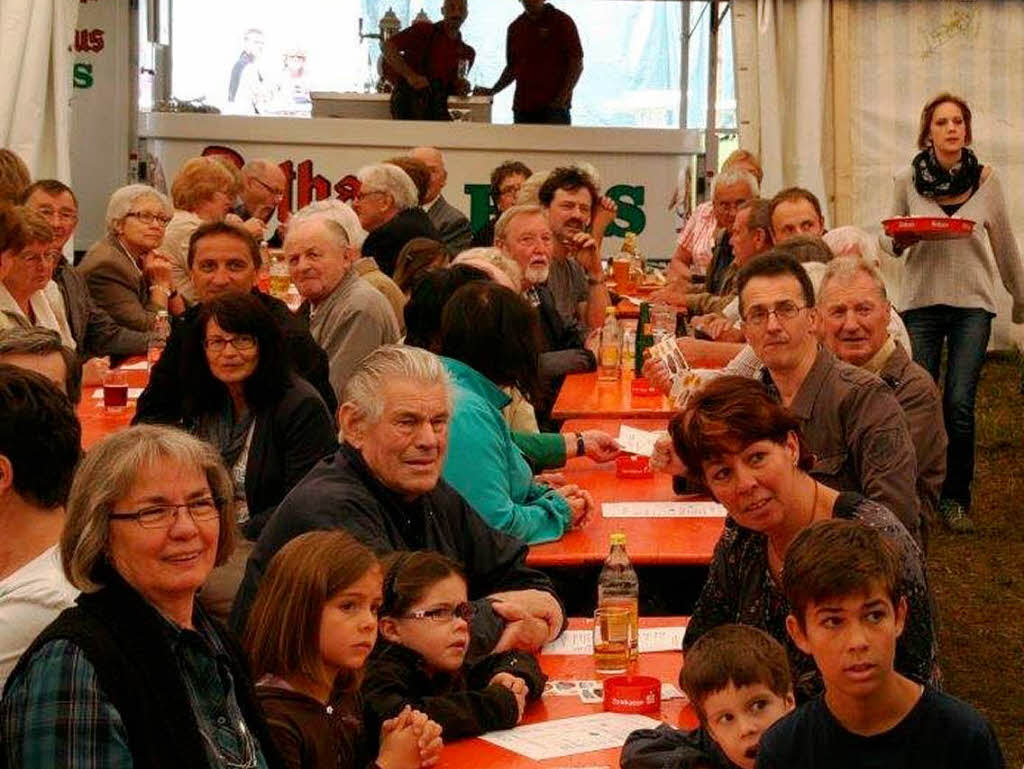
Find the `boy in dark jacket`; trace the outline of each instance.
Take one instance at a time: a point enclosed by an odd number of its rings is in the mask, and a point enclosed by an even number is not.
[[[680,674],[680,684],[692,703],[701,723],[700,728],[690,731],[678,730],[664,724],[658,728],[634,731],[629,737],[621,753],[621,769],[753,769],[762,733],[795,707],[788,661],[784,648],[766,632],[745,625],[727,624],[713,629],[699,639],[687,653],[684,667]]]
[[[386,570],[379,626],[381,636],[368,661],[362,689],[366,707],[366,720],[370,729],[396,715],[408,704],[442,726],[445,741],[513,727],[521,720],[527,700],[539,698],[546,679],[533,655],[517,651],[489,655],[471,666],[464,665],[474,604],[468,602],[466,579],[457,563],[433,551],[390,555],[384,562]]]

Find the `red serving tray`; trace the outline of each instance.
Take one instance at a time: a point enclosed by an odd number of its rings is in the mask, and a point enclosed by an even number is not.
[[[935,240],[956,239],[970,237],[973,231],[975,221],[961,218],[917,216],[915,217],[900,217],[887,219],[882,222],[886,235],[893,237],[899,235],[913,235],[924,240]]]

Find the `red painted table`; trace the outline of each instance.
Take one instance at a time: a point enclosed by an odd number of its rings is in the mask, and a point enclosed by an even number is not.
[[[530,767],[618,767],[620,748],[589,752],[541,761],[535,761],[477,738],[457,741],[443,748],[439,766],[448,769],[479,769],[483,767],[500,767],[504,769],[526,769]],[[584,704],[577,696],[549,696],[528,706],[522,724],[528,724],[602,712],[602,704]],[[575,680],[597,679],[591,655],[540,655],[541,666],[550,679]],[[676,651],[641,653],[638,661],[636,673],[657,678],[666,683],[677,684],[679,671],[682,665],[682,652]],[[684,699],[663,700],[660,712],[646,715],[682,728],[694,728],[697,724],[696,714]],[[686,619],[678,617],[640,618],[641,628],[686,625]],[[569,628],[580,629],[590,627],[591,620],[571,619]]]
[[[586,526],[566,533],[559,541],[530,546],[527,563],[536,567],[599,565],[608,555],[610,534],[623,531],[627,537],[627,549],[632,563],[640,565],[707,565],[724,527],[725,518],[603,518],[600,504],[609,502],[669,501],[679,499],[708,499],[704,496],[678,497],[672,490],[671,475],[656,472],[651,479],[621,479],[616,476],[614,462],[596,464],[585,457],[569,460],[563,471],[568,483],[576,484],[590,491],[595,500],[596,514]],[[570,420],[563,425],[563,432],[575,432],[590,429],[601,429],[617,437],[620,420]],[[666,420],[631,420],[620,422],[640,429],[665,430]]]

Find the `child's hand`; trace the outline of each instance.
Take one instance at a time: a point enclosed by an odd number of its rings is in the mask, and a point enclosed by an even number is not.
[[[497,674],[490,680],[489,685],[497,685],[504,686],[512,692],[516,699],[518,710],[517,724],[521,721],[525,708],[528,688],[524,680],[509,673],[502,672]]]
[[[381,769],[418,769],[421,765],[421,757],[419,745],[419,737],[412,723],[412,712],[407,705],[399,715],[386,721],[382,725],[377,763]]]
[[[439,761],[441,750],[443,746],[442,733],[442,727],[437,723],[431,720],[424,714],[413,710],[415,720],[413,729],[418,731],[419,737],[418,742],[422,769],[433,766]]]

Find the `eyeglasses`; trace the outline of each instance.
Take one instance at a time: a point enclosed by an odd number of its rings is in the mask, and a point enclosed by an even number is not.
[[[77,221],[78,217],[78,212],[72,209],[63,209],[57,210],[48,206],[41,206],[35,209],[39,214],[48,219],[53,218],[66,223]]]
[[[285,191],[274,187],[257,177],[252,177],[253,181],[257,182],[261,186],[277,200],[283,199],[285,195]]]
[[[62,255],[58,252],[54,251],[50,251],[40,254],[24,255],[20,253],[14,256],[25,264],[35,267],[47,262],[53,264]]]
[[[444,606],[431,609],[414,611],[404,615],[402,618],[411,619],[427,619],[437,624],[451,623],[456,617],[470,623],[475,613],[475,605],[468,602],[463,602],[453,606]]]
[[[499,195],[503,197],[506,196],[511,196],[518,195],[521,189],[521,185],[517,184],[511,185],[503,186],[499,188]]]
[[[249,352],[257,346],[257,341],[255,337],[245,334],[228,338],[222,337],[215,337],[209,338],[204,341],[204,345],[206,349],[212,352],[219,353],[223,352],[226,346],[230,344],[237,352]]]
[[[806,308],[791,301],[778,302],[773,308],[756,307],[749,311],[745,319],[746,323],[752,326],[762,326],[767,323],[769,316],[774,314],[779,322],[789,321],[795,318],[800,311]]]
[[[127,212],[126,217],[134,217],[140,222],[146,225],[151,225],[158,222],[160,226],[165,227],[169,222],[171,217],[161,214],[155,214],[147,212]]]
[[[129,520],[133,519],[143,528],[155,529],[168,527],[176,520],[181,509],[187,510],[194,522],[203,522],[213,520],[220,515],[214,499],[210,498],[203,498],[179,505],[155,505],[132,512],[122,513],[109,513],[110,520]]]
[[[364,191],[362,190],[356,194],[355,199],[358,200],[362,200],[372,195],[384,195],[389,194],[383,191],[374,190]]]

